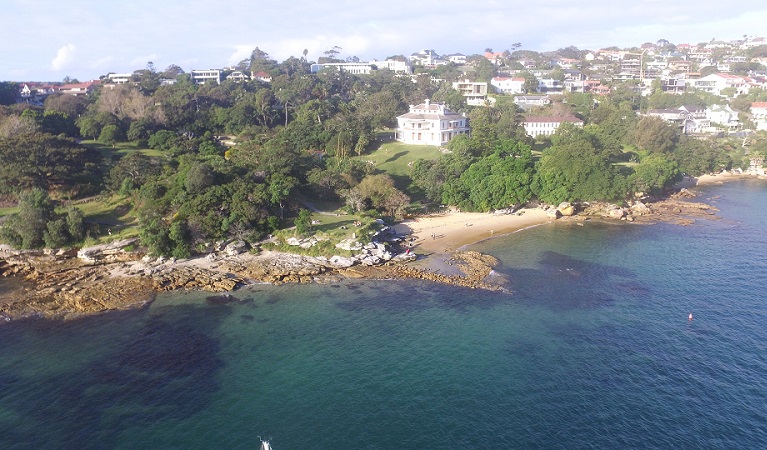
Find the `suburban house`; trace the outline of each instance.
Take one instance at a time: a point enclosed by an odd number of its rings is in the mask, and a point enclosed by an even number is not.
[[[519,95],[514,97],[513,102],[524,109],[528,109],[535,106],[545,106],[551,104],[551,99],[546,95]]]
[[[265,83],[271,83],[272,79],[272,76],[266,72],[262,71],[258,71],[260,72],[252,72],[251,74],[251,78]]]
[[[682,106],[678,108],[670,109],[658,109],[648,110],[647,115],[658,117],[671,124],[677,127],[685,134],[714,133],[725,131],[732,131],[737,130],[740,126],[737,113],[726,105],[722,106],[716,105],[706,109],[693,106]]]
[[[538,92],[551,92],[558,93],[564,91],[564,85],[563,81],[557,79],[551,78],[539,78]]]
[[[457,135],[468,134],[470,130],[467,117],[451,111],[443,103],[431,103],[428,98],[422,104],[409,106],[410,112],[397,117],[397,127],[395,136],[396,140],[408,144],[442,146],[446,144]]]
[[[503,52],[485,52],[483,56],[489,61],[495,65],[499,66],[502,65],[503,61]]]
[[[438,56],[434,50],[424,49],[419,52],[411,54],[410,58],[411,64],[418,64],[424,66],[433,66],[437,65],[441,61],[445,62]]]
[[[234,71],[232,72],[226,76],[226,80],[229,80],[237,82],[244,82],[249,80],[250,79],[249,75],[248,75],[242,71]]]
[[[210,69],[206,70],[191,70],[190,74],[190,78],[193,83],[198,84],[203,84],[209,81],[214,81],[218,84],[221,84],[222,78],[222,71],[217,69]]]
[[[738,118],[738,113],[732,109],[729,105],[714,105],[706,109],[705,114],[710,121],[712,125],[719,125],[723,127],[728,131],[734,131],[740,128],[741,123]]]
[[[752,118],[756,125],[756,130],[767,130],[767,102],[753,102],[750,109],[752,116]]]
[[[452,54],[444,55],[444,56],[448,61],[453,63],[457,65],[465,65],[466,63],[466,57],[464,54],[458,53],[454,53]]]
[[[747,94],[750,89],[752,82],[751,78],[722,73],[717,73],[695,80],[691,80],[691,87],[718,95],[721,95],[722,90],[729,88],[735,88],[736,95]]]
[[[451,83],[454,90],[457,90],[465,97],[468,105],[477,106],[481,106],[485,104],[488,99],[487,95],[488,91],[488,84],[485,82],[472,82],[468,80]]]
[[[320,64],[316,63],[311,65],[311,73],[317,73],[327,68],[334,68],[341,71],[356,75],[365,74],[370,74],[374,67],[369,63],[363,62],[345,62],[341,63],[322,63]]]
[[[22,102],[43,106],[42,105],[46,97],[56,92],[59,87],[51,84],[44,84],[32,82],[27,83],[20,83],[21,87],[19,91],[19,97]]]
[[[94,90],[96,86],[100,84],[100,80],[95,80],[89,82],[70,84],[65,84],[60,86],[56,89],[59,93],[77,96],[84,96],[90,93]]]
[[[412,74],[412,68],[410,64],[406,61],[402,61],[395,59],[390,58],[383,61],[372,60],[368,63],[378,69],[387,69],[392,71],[392,72],[409,75]]]
[[[109,73],[107,76],[108,81],[115,84],[126,84],[132,81],[132,73]]]
[[[490,84],[496,88],[497,92],[508,94],[521,94],[525,92],[524,89],[525,78],[519,77],[493,77]]]
[[[534,138],[538,136],[549,136],[555,133],[562,123],[570,123],[578,127],[582,127],[584,123],[582,120],[572,116],[563,117],[543,116],[529,116],[524,121],[523,125],[527,134]]]
[[[596,95],[609,95],[612,90],[609,86],[602,85],[600,81],[597,83],[587,83],[587,91],[592,93]]]
[[[663,109],[654,109],[648,110],[646,115],[660,118],[666,122],[675,126],[684,134],[691,134],[711,132],[710,120],[706,115],[706,109],[695,106],[685,105],[677,108]]]

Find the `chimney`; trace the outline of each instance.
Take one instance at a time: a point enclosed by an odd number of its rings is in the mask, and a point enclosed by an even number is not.
[[[430,104],[430,100],[429,99],[425,99],[425,102],[424,103],[427,109],[428,109]]]

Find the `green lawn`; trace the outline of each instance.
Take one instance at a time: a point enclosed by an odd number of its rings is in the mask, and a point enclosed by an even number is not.
[[[137,236],[138,233],[136,217],[131,214],[131,205],[127,196],[113,195],[111,196],[99,196],[91,198],[86,201],[75,202],[72,204],[83,212],[85,224],[90,224],[89,228],[93,230],[91,237],[95,239],[102,239],[111,240]]]
[[[364,161],[371,161],[375,163],[376,168],[393,176],[409,176],[410,168],[408,164],[420,159],[434,160],[442,155],[438,147],[421,145],[411,145],[398,142],[387,142],[371,153],[360,157]]]
[[[15,207],[8,207],[0,208],[0,217],[10,215],[15,213],[18,212],[18,207],[14,206]]]
[[[101,154],[105,161],[111,161],[113,156],[123,156],[134,151],[138,151],[150,157],[161,157],[165,155],[162,151],[147,148],[139,147],[135,142],[117,143],[114,147],[102,144],[94,140],[82,140],[82,145],[98,150]]]

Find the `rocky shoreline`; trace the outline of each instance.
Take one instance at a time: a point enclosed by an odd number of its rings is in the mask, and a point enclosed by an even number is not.
[[[132,249],[136,240],[126,240],[73,252],[14,251],[6,248],[0,251],[0,275],[21,280],[18,287],[0,295],[0,319],[10,320],[28,317],[67,319],[109,311],[141,307],[152,301],[157,292],[183,289],[216,292],[228,292],[245,285],[257,283],[285,283],[330,282],[345,278],[386,279],[417,279],[471,288],[503,290],[502,286],[488,279],[498,262],[494,257],[476,252],[454,252],[443,262],[457,269],[455,274],[445,274],[428,267],[416,267],[406,263],[415,259],[415,255],[402,246],[372,242],[359,247],[360,253],[352,257],[322,258],[270,251],[248,252],[236,244],[221,245],[205,256],[186,260],[172,260],[150,258]],[[699,218],[714,218],[717,209],[704,203],[688,201],[696,195],[684,189],[668,198],[647,203],[637,200],[626,206],[599,203],[563,204],[549,210],[550,216],[564,222],[582,222],[590,220],[626,221],[640,223],[668,222],[689,225]]]

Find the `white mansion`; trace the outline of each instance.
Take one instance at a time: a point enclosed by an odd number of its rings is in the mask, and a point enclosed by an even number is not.
[[[470,130],[466,116],[450,111],[443,103],[432,103],[427,99],[424,103],[417,105],[411,105],[409,112],[397,117],[396,140],[408,144],[441,146],[446,144],[454,137],[461,134],[468,134]]]

